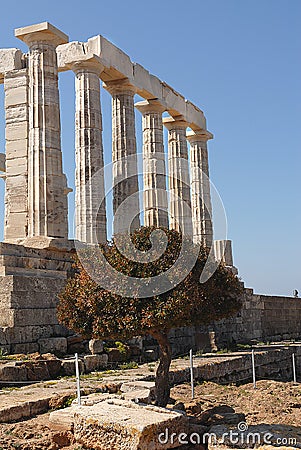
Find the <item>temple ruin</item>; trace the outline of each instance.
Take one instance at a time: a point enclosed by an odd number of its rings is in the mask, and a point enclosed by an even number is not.
[[[112,96],[112,121],[113,207],[114,214],[125,200],[129,198],[129,213],[137,212],[131,227],[139,227],[139,210],[144,210],[144,225],[167,226],[184,232],[191,230],[195,242],[211,247],[213,243],[213,232],[207,142],[214,137],[207,129],[205,116],[202,111],[167,84],[130,59],[125,53],[99,34],[85,42],[68,42],[68,36],[47,22],[15,29],[15,36],[28,46],[28,54],[16,48],[0,49],[0,83],[4,84],[5,99],[6,143],[5,154],[0,153],[0,170],[5,181],[5,209],[4,242],[0,244],[0,346],[9,352],[22,353],[38,351],[46,340],[65,336],[67,331],[56,322],[56,296],[64,285],[71,262],[70,250],[74,249],[74,242],[68,239],[68,207],[67,196],[70,191],[62,163],[60,109],[58,81],[58,73],[69,70],[74,72],[76,105],[75,122],[75,240],[87,243],[104,242],[107,238],[107,218],[105,201],[99,204],[104,195],[104,178],[99,178],[96,184],[92,182],[93,176],[104,167],[100,89],[105,88]],[[143,154],[143,206],[139,205],[138,197],[133,195],[139,191],[136,160],[135,108],[142,114]],[[217,256],[229,266],[233,265],[230,241],[217,241],[214,245]],[[168,129],[168,167],[165,167],[163,127]],[[122,232],[126,218],[118,216],[114,223],[114,233]],[[135,103],[136,93],[145,100]],[[189,204],[190,214],[182,207]],[[165,173],[169,183],[167,192]],[[205,175],[200,177],[197,168]]]

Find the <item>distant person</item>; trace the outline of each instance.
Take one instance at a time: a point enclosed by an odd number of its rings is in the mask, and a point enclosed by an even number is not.
[[[293,292],[294,297],[297,298],[299,297],[299,293],[298,290],[295,289]]]

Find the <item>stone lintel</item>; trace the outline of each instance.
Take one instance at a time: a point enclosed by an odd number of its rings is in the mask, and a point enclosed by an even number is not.
[[[46,41],[56,46],[67,43],[69,40],[68,36],[57,28],[48,22],[44,22],[32,25],[15,29],[15,37],[23,41],[28,45],[36,41]]]
[[[5,172],[6,170],[6,155],[2,153],[0,153],[0,170],[1,172]]]
[[[7,49],[0,49],[0,83],[1,85],[4,81],[4,74],[11,71],[16,70],[22,69],[22,51],[16,48],[9,48]]]
[[[163,124],[168,130],[172,130],[176,128],[182,128],[186,129],[189,125],[183,116],[177,116],[175,117],[167,117],[163,118]]]
[[[142,66],[130,60],[129,56],[102,36],[99,35],[89,39],[86,43],[73,42],[58,47],[57,51],[59,71],[70,70],[66,62],[72,54],[78,61],[83,58],[85,53],[89,54],[94,54],[100,57],[105,67],[100,77],[105,83],[122,79],[127,78],[132,85],[136,87],[136,93],[147,100],[158,99],[166,108],[170,115],[174,116],[183,115],[189,126],[194,130],[206,129],[206,120],[202,111],[192,103],[166,83],[162,81],[157,77],[153,75]]]
[[[213,139],[213,134],[206,130],[200,130],[195,132],[193,131],[188,131],[186,134],[187,139],[190,143],[199,142],[206,142],[211,139]]]
[[[161,102],[156,99],[149,99],[151,100],[147,100],[135,103],[135,107],[144,115],[144,114],[153,113],[160,113],[162,114],[165,110],[166,112],[166,106],[164,106]]]

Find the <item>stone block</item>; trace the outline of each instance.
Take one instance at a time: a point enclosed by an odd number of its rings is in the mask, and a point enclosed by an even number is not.
[[[9,363],[0,363],[0,384],[1,386],[1,381],[12,382],[28,381],[27,380],[27,372],[26,368],[21,366],[17,366],[15,362],[11,362]]]
[[[54,337],[50,338],[40,339],[38,341],[40,352],[41,353],[51,353],[63,355],[67,353],[67,339],[64,337]]]
[[[26,104],[21,104],[23,105],[19,105],[6,108],[6,123],[9,124],[27,120],[28,116],[28,109]]]
[[[5,92],[5,108],[9,108],[9,107],[17,105],[26,104],[28,99],[28,97],[27,88],[23,86],[19,86],[11,89],[6,89]]]
[[[141,381],[137,380],[139,381],[127,382],[123,383],[121,386],[120,391],[124,393],[131,392],[135,391],[148,390],[153,393],[155,392],[155,382]]]
[[[6,73],[5,75],[4,86],[5,90],[18,88],[21,87],[28,86],[28,70],[29,69],[25,68],[17,71],[11,71]]]
[[[8,159],[12,159],[16,158],[25,157],[27,156],[27,142],[29,142],[25,139],[26,140],[8,141],[6,143],[6,158]]]
[[[104,348],[103,341],[98,339],[91,339],[89,342],[89,349],[92,355],[103,353]]]
[[[21,140],[27,139],[28,135],[28,125],[27,121],[23,121],[25,122],[11,123],[6,125],[6,140],[10,141]]]
[[[56,309],[54,308],[45,308],[41,309],[22,309],[12,310],[12,326],[17,326],[22,327],[20,326],[48,325],[52,325],[57,324]]]
[[[11,352],[17,354],[26,354],[35,353],[39,351],[39,347],[38,343],[34,342],[27,342],[25,343],[21,343],[11,344]]]
[[[120,74],[129,79],[132,80],[133,76],[133,64],[130,59],[128,55],[109,41],[102,36],[98,35],[88,40],[87,48],[88,52],[97,56],[103,59],[106,63],[107,70],[111,68],[118,72],[120,78]],[[118,80],[118,75],[116,73],[117,77]]]
[[[150,99],[154,98],[158,98],[159,101],[163,101],[163,87],[161,81],[156,77],[148,72],[144,67],[139,64],[135,63],[133,66],[134,76],[134,81],[136,88],[137,86],[139,94],[144,94],[145,98],[149,98]]]
[[[86,447],[101,450],[106,450],[113,448],[116,450],[161,450],[179,447],[179,440],[176,438],[172,444],[170,438],[164,444],[166,430],[171,430],[177,436],[188,431],[188,422],[186,417],[181,413],[165,409],[152,406],[140,405],[123,400],[113,399],[108,399],[95,404],[92,406],[73,407],[68,408],[63,411],[63,418],[61,411],[56,411],[51,414],[50,421],[56,423],[61,422],[70,425],[74,424],[74,435],[76,441]],[[161,444],[158,436],[161,436]]]
[[[186,112],[186,104],[185,99],[182,95],[175,91],[172,87],[165,83],[163,83],[163,98],[168,110],[171,114],[178,115],[183,115],[185,118]]]
[[[207,126],[206,124],[206,120],[203,112],[191,102],[188,100],[186,100],[186,118],[187,122],[191,125],[194,130],[201,129],[206,130]]]
[[[98,354],[94,355],[87,355],[84,357],[85,371],[87,373],[103,369],[107,367],[108,361],[108,355],[106,354]]]
[[[27,174],[28,166],[28,161],[26,157],[20,157],[22,158],[8,159],[6,162],[6,169],[7,175],[12,176],[24,174]]]
[[[7,72],[9,72],[15,70],[22,69],[22,51],[16,48],[11,48],[9,49],[1,49],[0,52],[0,82],[2,81],[3,83],[3,75]]]
[[[29,36],[34,33],[39,33],[41,40],[45,39],[50,41],[56,45],[67,43],[69,39],[67,35],[57,28],[48,22],[43,22],[15,29],[15,36],[22,41],[26,42],[28,37]]]
[[[57,56],[58,67],[59,71],[70,70],[72,65],[75,61],[80,61],[85,59],[86,55],[86,45],[81,42],[76,41],[72,42],[58,46],[56,50]]]
[[[69,359],[63,359],[61,362],[61,367],[62,375],[69,376],[71,376],[75,375],[75,358],[71,358]],[[79,360],[79,369],[81,374],[83,374],[85,370],[85,366],[83,361],[81,360]]]

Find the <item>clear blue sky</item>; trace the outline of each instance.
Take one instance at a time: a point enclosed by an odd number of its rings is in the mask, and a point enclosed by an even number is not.
[[[69,35],[70,40],[86,41],[91,36],[102,34],[130,55],[132,60],[140,63],[203,109],[207,118],[208,128],[216,137],[209,145],[211,178],[221,195],[226,209],[229,227],[229,238],[233,240],[235,263],[245,283],[259,293],[290,295],[295,287],[301,292],[301,256],[301,204],[300,200],[301,142],[301,0],[233,0],[151,1],[61,1],[29,1],[6,2],[1,8],[0,29],[0,47],[18,47],[25,51],[26,47],[12,35],[14,28],[47,20]],[[73,74],[60,74],[62,114],[64,163],[70,185],[73,185],[74,149],[73,123],[74,105]],[[110,153],[110,116],[104,117],[106,156],[108,162]],[[4,148],[4,130],[3,107],[0,109],[0,148]],[[109,95],[103,93],[103,111],[109,110]],[[0,200],[2,204],[4,183],[0,179]],[[0,98],[3,103],[3,86],[0,86]]]

